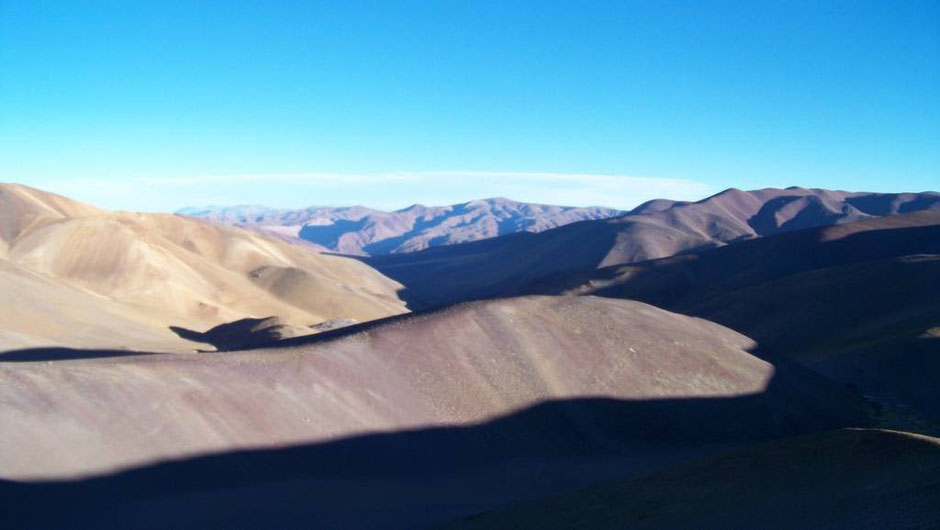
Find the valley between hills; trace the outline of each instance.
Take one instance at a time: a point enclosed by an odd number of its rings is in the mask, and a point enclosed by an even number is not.
[[[5,500],[0,526],[12,528],[244,528],[277,527],[350,528],[932,528],[940,519],[940,392],[934,383],[940,367],[940,193],[866,193],[800,188],[725,191],[695,202],[653,200],[630,211],[536,205],[498,199],[387,212],[357,208],[190,208],[175,214],[108,211],[25,185],[2,184],[0,196],[0,490]]]

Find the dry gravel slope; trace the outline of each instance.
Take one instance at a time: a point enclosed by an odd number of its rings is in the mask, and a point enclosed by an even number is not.
[[[541,425],[538,436],[528,431],[508,437],[514,444],[531,444],[533,452],[565,431],[571,437],[583,427],[582,437],[609,447],[663,446],[770,437],[866,422],[867,406],[853,393],[793,366],[773,365],[748,352],[756,345],[744,336],[710,322],[674,314],[638,302],[587,297],[531,297],[465,304],[434,313],[409,316],[344,332],[336,338],[291,346],[232,353],[142,355],[49,362],[0,362],[0,425],[5,425],[0,460],[0,476],[8,478],[77,476],[205,452],[314,442],[365,433],[484,422],[551,400],[598,398],[626,400],[615,418],[598,416],[588,405],[562,407]]]

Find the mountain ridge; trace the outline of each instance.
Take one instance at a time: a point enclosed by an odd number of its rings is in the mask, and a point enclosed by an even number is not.
[[[898,403],[940,422],[940,391],[921,374],[940,370],[940,344],[931,332],[940,320],[940,210],[868,218],[857,222],[788,232],[717,248],[555,278],[532,287],[532,291],[547,294],[586,294],[640,300],[663,308],[721,323],[759,341],[764,347],[778,351],[835,380],[856,386],[868,395],[892,403]]]
[[[818,226],[843,224],[870,218],[923,210],[940,210],[940,193],[875,193],[796,188],[746,191],[731,188],[696,202],[652,201],[639,206],[633,213],[606,219],[577,222],[535,234],[519,233],[456,245],[436,247],[417,252],[364,257],[366,262],[406,286],[403,295],[407,297],[412,308],[431,307],[463,300],[522,294],[531,285],[555,276],[583,273],[606,267],[639,262],[728,245],[737,242]]]
[[[620,210],[596,206],[586,207],[571,207],[519,202],[502,197],[493,197],[444,206],[413,205],[393,211],[378,210],[359,205],[334,207],[314,206],[298,209],[283,209],[252,205],[210,208],[187,207],[176,212],[183,214],[253,229],[298,237],[331,252],[355,255],[374,255],[417,251],[431,247],[479,240],[520,231],[539,232],[577,221],[607,218],[625,213]]]

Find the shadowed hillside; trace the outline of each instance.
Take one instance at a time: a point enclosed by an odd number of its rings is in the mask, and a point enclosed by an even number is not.
[[[892,431],[848,429],[773,442],[620,482],[577,491],[469,518],[442,528],[461,529],[540,528],[545,529],[663,529],[680,528],[738,529],[757,528],[841,528],[846,529],[933,528],[940,519],[940,439]]]
[[[606,398],[588,398],[547,401],[482,423],[396,431],[354,436],[303,446],[223,453],[156,464],[104,476],[72,481],[24,483],[0,482],[0,492],[9,503],[0,521],[35,528],[69,523],[102,528],[237,528],[276,527],[407,528],[443,521],[519,501],[643,473],[753,441],[867,422],[866,414],[829,401],[835,395],[807,394],[795,400],[793,375],[773,376],[764,389],[751,394],[729,397],[618,400]],[[54,502],[55,512],[40,509]],[[805,386],[819,391],[824,385]]]
[[[113,352],[75,352],[68,361],[30,362],[30,352],[9,354],[18,362],[0,363],[0,424],[18,426],[5,432],[0,475],[11,480],[60,479],[106,473],[117,474],[56,484],[7,483],[1,489],[14,508],[4,514],[9,520],[32,527],[80,521],[87,526],[180,527],[336,526],[345,528],[400,527],[440,522],[522,500],[616,479],[753,441],[873,422],[874,408],[855,393],[799,366],[754,355],[756,344],[748,338],[707,321],[676,315],[638,302],[590,297],[531,297],[466,304],[427,314],[409,315],[285,342],[285,346],[233,353],[115,356]],[[54,501],[55,513],[32,508]]]
[[[479,422],[550,399],[595,397],[626,399],[735,396],[763,391],[774,373],[777,391],[767,395],[774,412],[764,411],[751,419],[759,426],[778,416],[786,430],[827,423],[819,419],[868,407],[858,396],[800,367],[770,363],[748,352],[756,347],[750,339],[709,322],[680,316],[637,302],[588,297],[536,297],[475,303],[358,328],[331,332],[332,340],[292,339],[290,346],[231,353],[93,358],[49,363],[0,363],[0,381],[18,383],[0,385],[0,421],[10,423],[32,417],[6,436],[0,474],[5,477],[49,477],[83,474],[208,451],[305,442],[364,432]]]
[[[940,344],[929,331],[940,325],[940,212],[920,212],[825,228],[801,231],[732,245],[718,249],[631,265],[601,269],[588,275],[560,277],[533,287],[536,291],[590,294],[642,300],[668,309],[713,320],[757,339],[763,346],[796,359],[840,381],[854,383],[869,394],[883,400],[904,403],[940,419],[940,392],[924,374],[940,370]]]

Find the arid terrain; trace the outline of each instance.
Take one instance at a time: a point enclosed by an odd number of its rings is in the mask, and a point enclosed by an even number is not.
[[[575,294],[589,294],[646,301],[657,306],[718,322],[754,338],[765,348],[790,357],[838,381],[855,385],[872,398],[911,406],[940,421],[940,393],[935,385],[921,375],[940,369],[935,327],[940,320],[940,211],[935,210],[879,218],[758,239],[703,252],[602,269],[546,283],[534,291]]]
[[[198,474],[197,490],[223,496],[252,512],[262,499],[238,500],[245,488],[272,488],[286,480],[327,488],[358,476],[383,478],[363,483],[369,498],[383,497],[388,514],[362,515],[362,522],[416,524],[491,506],[495,499],[471,492],[502,472],[502,498],[560,491],[564,476],[578,476],[580,484],[609,477],[613,468],[624,473],[751,441],[874,422],[872,409],[859,395],[795,365],[777,365],[754,354],[756,344],[746,337],[706,321],[669,313],[641,303],[590,297],[534,297],[459,305],[434,313],[398,318],[359,330],[347,328],[334,337],[296,339],[289,345],[236,353],[174,354],[79,358],[49,362],[49,357],[0,363],[2,423],[20,427],[6,434],[0,474],[11,479],[47,480],[107,474],[104,479],[61,485],[67,490],[100,485],[122,492],[104,503],[108,513],[133,513],[136,505],[155,498],[178,514],[187,501],[166,499],[172,484],[185,483]],[[388,490],[399,481],[426,477],[431,484],[457,478],[437,516],[426,521],[413,512],[414,498]],[[293,522],[294,512],[340,517],[329,503],[281,506],[276,494],[264,493],[264,501],[284,510],[284,525]],[[236,475],[195,472],[210,463],[198,455],[261,448],[264,453],[231,453]],[[215,507],[196,514],[218,528],[239,522],[246,512]],[[530,490],[546,472],[561,476]],[[344,509],[369,509],[348,499]],[[148,465],[127,476],[121,469]],[[169,460],[179,462],[166,469],[157,463]],[[116,417],[133,417],[133,422],[114,422]]]
[[[364,528],[677,528],[884,528],[929,528],[940,519],[940,395],[933,384],[940,333],[940,195],[851,193],[798,189],[725,192],[698,202],[651,201],[623,216],[406,252],[357,259],[327,254],[297,238],[183,216],[107,211],[18,184],[0,186],[1,281],[0,342],[0,493],[8,502],[0,526],[15,528],[246,528],[269,527]]]
[[[402,295],[413,309],[439,306],[458,301],[528,293],[534,284],[577,273],[693,252],[799,229],[842,224],[885,215],[940,209],[940,194],[935,192],[894,194],[854,193],[814,189],[788,188],[750,191],[730,189],[696,202],[651,201],[622,216],[604,220],[580,222],[537,234],[521,233],[460,245],[428,249],[424,251],[367,258],[366,262],[405,286]]]
[[[378,255],[419,251],[431,247],[464,243],[519,232],[539,232],[579,221],[609,218],[625,213],[611,208],[593,207],[582,208],[522,203],[503,198],[492,198],[445,206],[426,206],[417,204],[390,213],[361,206],[341,207],[311,207],[299,210],[281,210],[256,206],[245,206],[221,208],[184,208],[177,213],[280,235],[299,238],[331,252],[353,255]]]
[[[242,230],[175,215],[106,211],[26,186],[4,184],[0,186],[0,332],[0,345],[4,350],[44,346],[92,347],[154,351],[190,351],[211,346],[183,339],[171,330],[171,325],[202,332],[213,326],[247,317],[277,316],[296,326],[309,326],[336,319],[370,320],[407,311],[396,295],[399,285],[355,260],[319,254],[303,247]]]
[[[940,530],[940,0],[792,1],[375,1],[171,2],[0,0],[0,530],[756,530]]]

